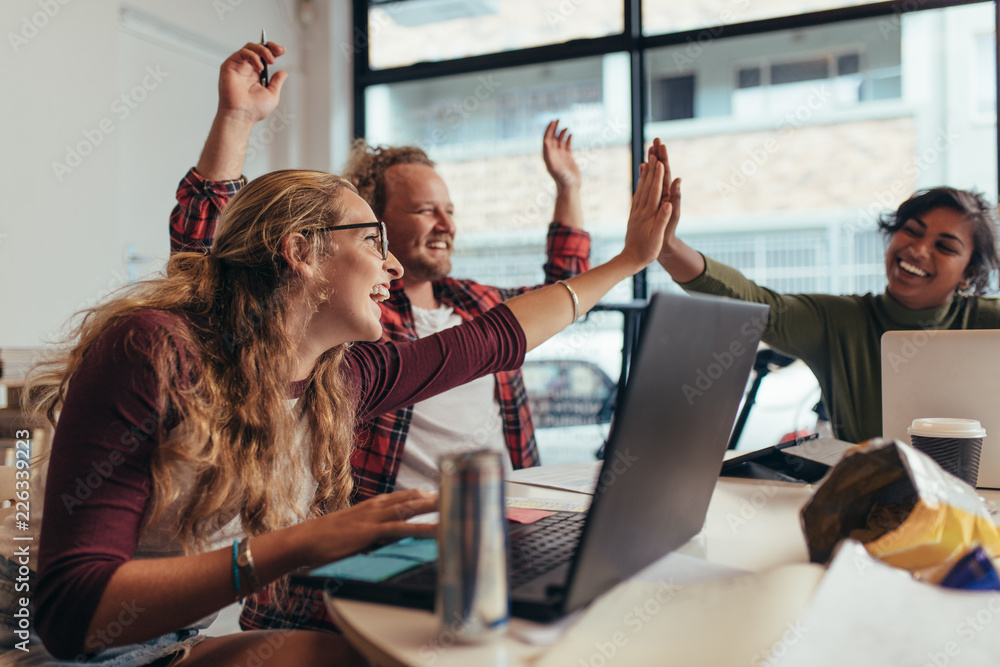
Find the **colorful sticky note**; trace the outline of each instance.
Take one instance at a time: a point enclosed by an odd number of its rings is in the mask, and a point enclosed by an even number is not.
[[[435,539],[406,538],[375,550],[370,555],[385,556],[391,556],[413,560],[421,563],[435,561],[438,556],[438,545]]]
[[[421,565],[420,561],[393,557],[384,557],[367,554],[360,554],[312,570],[311,575],[373,582],[382,581],[408,569]]]
[[[508,507],[506,510],[506,516],[508,520],[523,524],[530,524],[555,514],[557,512],[523,508]]]

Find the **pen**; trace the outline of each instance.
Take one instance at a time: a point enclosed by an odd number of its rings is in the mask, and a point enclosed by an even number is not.
[[[817,432],[805,436],[801,436],[779,443],[773,447],[778,450],[785,449],[791,447],[819,438],[820,434]]]
[[[268,71],[267,67],[267,63],[262,58],[263,69],[260,75],[260,84],[265,87],[267,87],[269,83]],[[266,37],[266,33],[262,27],[261,40],[261,44],[266,46],[267,42]]]

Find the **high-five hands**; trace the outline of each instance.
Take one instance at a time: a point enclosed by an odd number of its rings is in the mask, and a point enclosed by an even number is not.
[[[649,152],[648,161],[640,166],[640,178],[633,198],[626,232],[625,245],[622,253],[644,267],[657,258],[660,252],[668,222],[673,218],[674,207],[669,196],[669,167],[666,161],[665,149],[661,152],[662,145],[657,138]]]

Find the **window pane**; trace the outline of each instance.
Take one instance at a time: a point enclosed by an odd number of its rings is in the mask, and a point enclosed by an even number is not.
[[[781,64],[776,64],[771,66],[770,83],[774,85],[829,78],[829,62],[825,59],[820,60],[803,61]]]
[[[748,88],[760,86],[762,82],[761,77],[761,72],[759,67],[752,67],[748,68],[740,68],[738,72],[738,77],[737,88]]]
[[[643,31],[645,35],[653,35],[726,25],[844,7],[867,4],[869,0],[702,0],[696,2],[665,2],[661,0],[642,0]],[[898,28],[898,16],[882,19]]]
[[[398,2],[379,2],[372,0],[369,4],[370,67],[376,69],[404,66],[423,61],[438,61],[560,43],[575,39],[599,37],[621,33],[624,28],[624,8],[621,0],[603,0],[599,2],[584,2],[580,0],[406,0]]]
[[[992,82],[993,35],[982,31],[994,21],[992,4],[979,4],[903,15],[896,30],[887,30],[884,18],[765,35],[717,40],[706,46],[705,57],[684,61],[684,47],[666,48],[647,54],[651,83],[681,74],[697,77],[694,118],[677,122],[650,122],[644,130],[647,142],[657,135],[666,141],[675,175],[683,178],[684,202],[680,233],[692,246],[745,272],[751,278],[781,292],[878,293],[884,288],[883,242],[876,230],[876,219],[920,188],[945,185],[978,190],[996,201],[996,87]],[[651,289],[677,289],[659,267],[650,270]],[[769,74],[755,87],[745,87],[754,66]],[[794,63],[806,64],[797,75],[780,69]]]
[[[997,83],[996,78],[996,39],[993,33],[976,35],[976,65],[975,69],[977,78],[976,83],[976,111],[986,123],[992,120],[995,124]]]
[[[368,140],[373,144],[420,145],[435,160],[455,205],[456,240],[451,275],[505,288],[542,283],[546,232],[553,215],[555,188],[542,160],[542,136],[548,122],[556,118],[573,133],[572,148],[581,173],[584,224],[592,237],[592,263],[604,262],[621,249],[631,200],[629,60],[625,54],[367,88],[366,93]],[[598,313],[571,327],[535,352],[532,358],[581,362],[562,369],[547,366],[534,369],[528,393],[542,393],[542,400],[559,400],[548,417],[540,415],[541,426],[536,434],[544,462],[591,460],[607,433],[607,422],[584,421],[603,393],[568,406],[566,396],[551,396],[555,373],[568,377],[591,371],[582,362],[595,362],[612,383],[617,382],[621,360],[622,318],[619,313]],[[631,283],[625,280],[605,298],[605,303],[631,300]],[[597,388],[601,376],[595,373],[589,382]]]

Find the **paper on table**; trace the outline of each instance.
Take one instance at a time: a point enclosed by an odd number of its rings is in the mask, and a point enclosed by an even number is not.
[[[537,466],[518,470],[508,474],[507,479],[512,482],[535,486],[593,494],[597,484],[597,478],[600,472],[602,462],[596,462],[561,464],[549,466]]]
[[[570,631],[535,662],[535,667],[559,667],[582,664],[616,664],[633,666],[710,665],[716,667],[752,665],[776,641],[795,627],[795,620],[822,576],[823,568],[809,563],[783,566],[769,572],[683,585],[669,579],[654,582],[631,579],[599,598]]]
[[[958,591],[916,581],[906,572],[889,566],[871,557],[859,542],[848,540],[841,545],[816,593],[800,619],[801,635],[784,647],[780,659],[773,658],[769,665],[784,667],[817,667],[850,665],[854,667],[897,665],[936,665],[952,667],[967,665],[995,665],[1000,651],[1000,592]]]
[[[552,511],[585,512],[589,509],[590,499],[586,498],[587,503],[574,503],[551,499],[537,498],[528,498],[508,496],[505,502],[507,508],[516,508]]]
[[[794,455],[798,457],[832,466],[837,464],[848,450],[857,446],[856,444],[832,438],[817,438],[782,450],[785,454]]]

